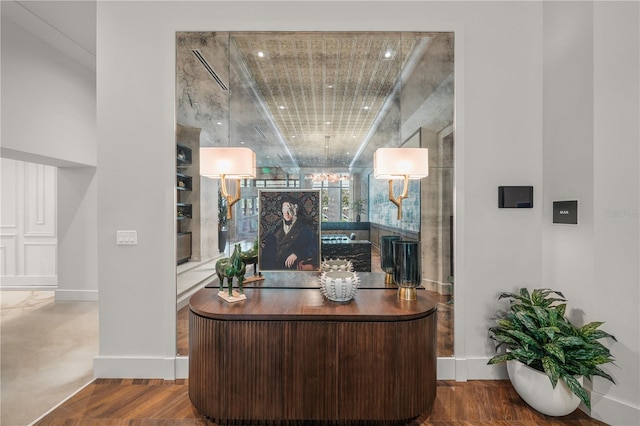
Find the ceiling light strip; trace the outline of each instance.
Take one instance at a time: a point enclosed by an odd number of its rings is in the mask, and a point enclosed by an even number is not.
[[[299,167],[282,135],[280,130],[270,113],[264,99],[258,89],[255,81],[249,72],[247,67],[238,47],[237,46],[233,49],[230,49],[230,60],[231,64],[238,72],[242,80],[246,85],[250,93],[250,97],[259,105],[258,111],[260,112],[267,123],[271,128],[277,139],[280,143],[290,159],[293,165],[294,164],[292,172],[298,171]]]
[[[384,118],[390,109],[396,97],[399,94],[404,83],[415,69],[419,61],[430,44],[430,38],[421,37],[412,50],[404,65],[401,64],[401,72],[392,89],[390,94],[385,100],[381,108],[368,131],[365,137],[360,145],[349,166],[350,171],[354,169],[357,161]]]

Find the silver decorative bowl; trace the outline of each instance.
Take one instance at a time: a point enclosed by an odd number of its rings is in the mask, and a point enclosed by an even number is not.
[[[346,271],[350,272],[353,271],[353,265],[350,260],[342,259],[331,259],[322,261],[321,269],[323,272],[336,271]]]
[[[330,271],[326,272],[322,272],[320,278],[320,289],[323,295],[331,301],[345,303],[354,298],[360,283],[360,279],[356,272],[348,271]]]

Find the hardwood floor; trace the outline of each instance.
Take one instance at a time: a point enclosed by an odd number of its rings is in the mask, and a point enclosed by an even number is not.
[[[188,395],[188,379],[171,381],[138,379],[97,379],[35,424],[42,426],[78,426],[124,426],[150,425],[157,426],[213,426],[216,424],[201,416],[190,402]],[[473,381],[465,382],[439,381],[433,410],[430,415],[421,416],[410,423],[410,426],[534,426],[542,425],[597,426],[606,424],[590,418],[584,413],[578,410],[568,416],[553,418],[541,414],[528,407],[517,395],[508,381]]]

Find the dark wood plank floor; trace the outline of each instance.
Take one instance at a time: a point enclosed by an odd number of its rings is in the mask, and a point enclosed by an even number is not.
[[[124,379],[97,379],[35,424],[41,426],[93,426],[136,426],[140,425],[167,426],[215,426],[198,412],[188,399],[188,380],[165,381],[161,380]],[[529,408],[517,395],[508,381],[473,381],[465,382],[439,381],[436,400],[431,414],[422,416],[412,422],[411,426],[529,426],[548,425],[599,426],[607,424],[592,419],[578,410],[568,416],[553,418],[545,416]]]

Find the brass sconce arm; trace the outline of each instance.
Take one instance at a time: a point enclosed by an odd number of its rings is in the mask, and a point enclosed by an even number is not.
[[[240,179],[236,179],[236,186],[235,193],[233,196],[228,193],[226,175],[222,173],[221,178],[221,191],[222,195],[226,198],[227,202],[227,219],[230,220],[233,218],[232,212],[232,208],[235,203],[239,201],[241,196],[240,183]]]
[[[402,219],[402,200],[408,197],[408,182],[409,180],[407,175],[404,176],[403,190],[401,194],[396,197],[393,190],[393,180],[389,178],[389,199],[393,204],[397,206],[397,219],[400,220]]]

